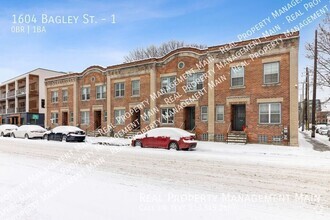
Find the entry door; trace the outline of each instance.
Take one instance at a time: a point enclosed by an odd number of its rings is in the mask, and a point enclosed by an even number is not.
[[[140,109],[135,109],[133,115],[132,113],[131,121],[133,124],[133,130],[140,130],[141,116]]]
[[[243,126],[245,125],[246,121],[246,110],[245,105],[233,105],[232,110],[233,114],[233,118],[232,127],[234,131],[243,131]]]
[[[68,112],[62,112],[62,125],[68,125]]]
[[[94,125],[94,130],[99,129],[101,126],[101,122],[102,118],[101,117],[101,111],[95,111],[94,114],[94,122],[95,120]]]
[[[185,110],[185,130],[190,130],[194,129],[195,125],[195,107],[186,107]]]

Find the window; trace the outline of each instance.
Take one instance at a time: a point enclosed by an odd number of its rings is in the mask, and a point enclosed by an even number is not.
[[[52,103],[57,103],[58,101],[58,91],[54,91],[52,92],[51,93],[51,99]]]
[[[264,66],[264,83],[267,84],[278,83],[279,81],[279,62],[275,62],[271,63],[265,63]]]
[[[259,104],[259,123],[262,124],[279,124],[281,121],[281,104],[279,103],[267,103],[263,104]]]
[[[104,121],[107,122],[107,111],[104,111]]]
[[[41,108],[45,108],[45,99],[41,99]]]
[[[124,118],[125,110],[123,109],[119,109],[121,110],[116,110],[114,111],[115,123],[117,125],[121,125],[125,124],[125,116]]]
[[[208,133],[203,133],[201,136],[201,140],[204,141],[208,141]]]
[[[225,135],[223,134],[215,134],[215,141],[220,142],[224,142],[225,140]]]
[[[148,109],[144,109],[144,114],[141,116],[144,121],[149,122],[150,118],[150,110]]]
[[[244,67],[232,67],[231,70],[231,86],[234,87],[244,86]]]
[[[70,112],[70,122],[73,123],[74,119],[74,113],[72,112]]]
[[[216,108],[216,121],[220,122],[219,121],[223,122],[224,120],[224,106],[222,105],[217,105]]]
[[[208,107],[206,106],[202,106],[201,109],[201,121],[207,121],[208,119]]]
[[[115,83],[115,97],[123,97],[124,95],[125,85],[122,81],[122,83]]]
[[[173,108],[163,108],[162,110],[161,108],[162,119],[162,123],[165,124],[173,124],[174,122],[174,113]]]
[[[132,87],[132,96],[139,96],[140,94],[140,80],[133,80],[135,81],[131,81]]]
[[[60,115],[56,112],[57,113],[53,112],[51,114],[51,119],[50,119],[52,124],[58,124],[58,115]]]
[[[81,100],[85,101],[90,99],[90,87],[83,87],[82,89],[82,93]]]
[[[63,102],[67,102],[68,100],[68,90],[62,90],[62,100]]]
[[[268,143],[268,136],[266,135],[258,135],[258,143]]]
[[[101,86],[96,86],[96,99],[105,99],[106,97],[106,85],[99,85]]]
[[[187,90],[191,91],[195,91],[203,89],[203,82],[201,78],[202,78],[203,74],[204,73],[192,73],[194,74],[190,74],[187,78]]]
[[[90,122],[89,111],[82,111],[81,114],[81,124],[86,125],[88,125]]]
[[[174,93],[176,90],[176,86],[174,82],[175,80],[175,76],[170,76],[172,77],[162,77],[161,80],[161,90],[165,93]]]

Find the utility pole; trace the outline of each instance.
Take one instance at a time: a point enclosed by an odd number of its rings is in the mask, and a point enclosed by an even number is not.
[[[305,109],[306,101],[306,97],[304,97],[304,93],[305,91],[304,87],[305,83],[303,83],[302,86],[302,102],[301,100],[302,106],[301,105],[302,111],[302,115],[301,119],[302,125],[302,131],[304,131],[305,121],[305,116],[306,112]]]
[[[318,57],[317,42],[317,29],[315,32],[315,43],[314,60],[314,71],[313,88],[313,94],[312,111],[312,132],[311,137],[314,138],[315,138],[315,126],[316,106],[316,90],[317,72],[317,61]]]
[[[306,68],[306,86],[305,103],[305,119],[304,117],[306,124],[306,130],[309,130],[309,70],[307,66]]]

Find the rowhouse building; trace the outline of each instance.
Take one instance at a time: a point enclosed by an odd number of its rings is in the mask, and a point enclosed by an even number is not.
[[[106,128],[113,128],[114,134],[123,135],[133,131],[140,132],[155,126],[177,127],[197,133],[199,139],[214,141],[226,141],[233,134],[245,134],[248,142],[265,143],[278,143],[292,145],[297,145],[298,111],[298,59],[299,33],[288,35],[283,34],[224,45],[209,47],[203,50],[192,48],[181,48],[171,52],[162,58],[155,58],[106,67],[92,66],[81,73],[77,73],[46,79],[47,107],[46,125],[52,127],[58,125],[78,125],[85,130],[90,131]]]

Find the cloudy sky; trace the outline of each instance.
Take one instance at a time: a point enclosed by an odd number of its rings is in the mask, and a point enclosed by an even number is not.
[[[13,0],[9,1],[2,1],[0,11],[0,82],[4,81],[39,67],[67,72],[80,72],[92,65],[107,66],[122,63],[124,56],[137,47],[145,47],[153,44],[157,45],[170,40],[176,40],[212,46],[240,40],[238,35],[249,32],[257,24],[263,21],[265,26],[247,37],[250,38],[260,37],[266,31],[275,27],[280,27],[277,33],[283,32],[295,26],[317,11],[326,7],[330,10],[329,1],[314,1],[315,5],[307,4],[311,1],[302,0],[300,4],[291,7],[289,11],[276,18],[271,14],[292,2],[284,0],[271,1],[215,0],[184,0],[180,1],[150,0],[143,1],[123,0],[119,1],[105,0],[59,0],[55,1],[37,0]],[[306,60],[304,45],[313,40],[314,30],[321,21],[321,17],[302,27],[300,34],[299,74],[302,75],[306,66],[312,66],[312,61]],[[323,99],[329,95],[330,91],[319,91],[319,97]],[[292,15],[290,22],[286,16]]]

